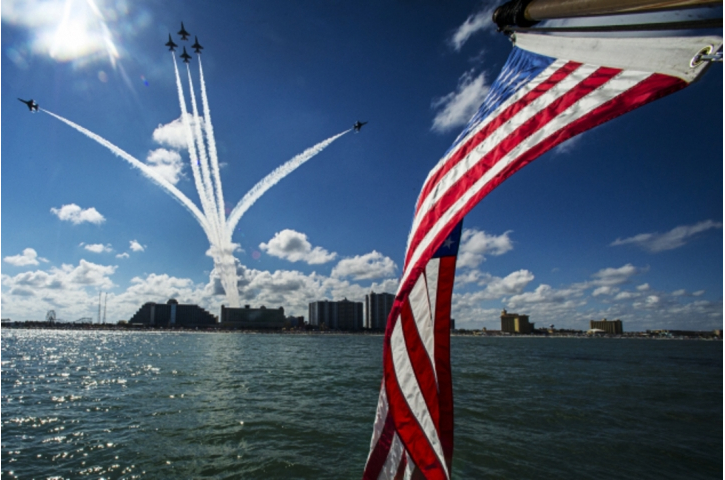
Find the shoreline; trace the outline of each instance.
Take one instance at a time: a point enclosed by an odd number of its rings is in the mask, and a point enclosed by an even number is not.
[[[308,335],[331,336],[384,336],[384,331],[351,331],[300,329],[277,330],[273,329],[265,330],[209,328],[187,328],[183,327],[165,328],[132,327],[127,325],[105,324],[81,324],[38,322],[3,322],[1,329],[20,330],[102,331],[119,332],[156,333],[198,333],[221,334],[272,335]],[[451,337],[464,337],[537,339],[563,338],[582,339],[658,340],[697,340],[722,341],[722,336],[715,333],[717,331],[696,331],[662,330],[642,332],[626,332],[622,334],[588,334],[584,332],[569,331],[526,334],[512,334],[494,331],[467,330],[469,331],[451,331]]]

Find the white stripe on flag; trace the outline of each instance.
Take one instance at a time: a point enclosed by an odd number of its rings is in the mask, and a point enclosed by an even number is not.
[[[416,283],[409,296],[409,301],[414,319],[422,342],[426,349],[435,375],[433,317],[432,319],[431,308],[429,303],[428,292],[425,275],[420,275]],[[437,384],[437,375],[434,376]]]
[[[411,411],[421,427],[446,473],[446,477],[449,478],[445,460],[437,431],[416,378],[415,372],[408,355],[402,328],[402,322],[399,316],[392,332],[391,339],[391,353],[397,382]]]
[[[517,102],[531,91],[533,90],[568,62],[564,60],[557,60],[545,69],[536,77],[529,82],[522,88],[510,97],[495,110],[488,115],[463,139],[458,144],[459,146],[470,140],[470,138],[487,125],[495,118],[499,116],[503,111],[511,105]],[[452,149],[448,154],[441,159],[428,175],[424,184],[442,168],[455,153],[457,149]]]
[[[384,465],[378,477],[379,480],[390,480],[395,477],[404,453],[404,448],[402,443],[397,434],[395,433]]]
[[[428,296],[433,319],[433,328],[435,331],[435,321],[437,304],[438,282],[440,270],[440,258],[432,258],[426,266],[426,281],[428,292]],[[434,353],[431,358],[435,358]]]
[[[491,151],[513,132],[531,118],[542,111],[559,98],[570,91],[596,71],[599,67],[591,65],[583,65],[520,111],[493,132],[461,161],[445,174],[425,200],[416,214],[414,221],[414,229],[434,204],[470,170],[480,159]]]
[[[441,215],[434,225],[430,228],[411,256],[401,280],[401,286],[405,283],[412,269],[437,235],[465,205],[474,196],[507,166],[528,150],[535,146],[548,136],[564,128],[570,123],[582,117],[603,104],[649,77],[652,74],[640,72],[622,72],[566,110],[533,135],[526,139],[482,176],[477,182],[466,191],[462,193],[455,203],[445,212]],[[417,224],[412,230],[417,231]],[[580,103],[586,107],[581,109]]]
[[[376,416],[374,424],[373,433],[370,450],[366,463],[369,462],[371,456],[377,443],[379,440],[384,428],[388,414],[388,404],[384,380],[381,386],[378,403],[376,411]]]

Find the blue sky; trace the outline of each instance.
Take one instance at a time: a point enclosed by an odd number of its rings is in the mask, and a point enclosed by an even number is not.
[[[426,176],[475,111],[511,50],[510,42],[486,23],[492,5],[478,2],[220,2],[2,1],[2,318],[43,319],[48,309],[67,321],[97,316],[99,291],[107,295],[106,321],[126,320],[145,302],[176,298],[182,303],[199,303],[216,315],[224,302],[205,233],[189,212],[137,169],[101,145],[44,112],[32,114],[15,97],[33,98],[45,109],[85,127],[151,167],[199,205],[189,159],[170,124],[181,117],[172,61],[164,44],[171,32],[176,43],[190,47],[175,34],[181,23],[204,47],[202,59],[227,213],[262,178],[303,151],[350,128],[356,120],[370,121],[359,133],[347,132],[272,187],[245,212],[232,236],[243,305],[283,307],[287,313],[306,316],[308,302],[327,298],[363,301],[366,292],[396,291],[416,197]],[[498,187],[466,217],[452,314],[460,328],[498,328],[501,308],[527,314],[539,325],[586,329],[589,319],[623,319],[625,330],[722,328],[722,152],[722,65],[715,65],[700,82],[586,133],[542,156]],[[189,65],[199,98],[199,71],[196,56]],[[186,70],[179,64],[188,103]]]

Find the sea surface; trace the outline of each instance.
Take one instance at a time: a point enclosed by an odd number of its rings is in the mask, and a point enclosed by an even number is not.
[[[33,330],[2,329],[1,478],[186,479],[359,479],[368,453],[381,375],[382,336],[350,335],[285,335]],[[453,337],[451,345],[455,403],[455,440],[453,479],[723,479],[723,342],[660,340]]]

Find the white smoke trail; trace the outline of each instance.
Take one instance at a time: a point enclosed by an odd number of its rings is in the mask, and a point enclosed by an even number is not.
[[[218,201],[215,197],[214,187],[211,178],[209,170],[209,162],[207,156],[197,104],[190,70],[187,63],[187,71],[190,93],[190,101],[194,119],[193,132],[198,150],[202,175],[203,193],[206,197],[211,209],[209,213],[212,218],[208,218],[209,222],[215,225],[217,234],[220,242],[224,227],[224,219],[218,216]]]
[[[204,128],[211,168],[211,174],[217,201],[217,213],[220,224],[224,226],[224,236],[221,247],[218,251],[219,255],[213,256],[221,281],[227,295],[227,299],[231,307],[240,307],[238,288],[236,262],[233,253],[237,246],[232,241],[231,235],[227,233],[226,224],[224,199],[220,174],[217,152],[205,82],[200,56],[198,56],[200,78],[201,96],[204,113]],[[210,248],[209,254],[213,254]]]
[[[187,147],[189,154],[195,185],[200,199],[209,230],[206,235],[210,237],[210,242],[213,242],[213,238],[218,238],[219,229],[210,216],[210,212],[212,208],[209,200],[205,193],[201,178],[196,150],[189,122],[184,95],[175,55],[172,53],[173,60],[182,119],[186,133]]]
[[[173,185],[152,169],[129,154],[98,135],[71,121],[44,109],[40,108],[40,110],[50,115],[63,122],[107,148],[113,153],[125,160],[138,169],[145,175],[164,189],[176,200],[189,211],[207,233],[209,228],[206,219],[202,213],[194,203]]]
[[[216,193],[219,210],[218,214],[222,222],[225,223],[225,208],[216,146],[213,128],[211,121],[210,109],[206,92],[206,88],[201,61],[201,56],[197,55],[198,59],[200,76],[200,83],[205,124],[205,132],[209,150],[209,156],[211,161],[212,171],[212,176],[215,183]]]
[[[256,201],[260,197],[270,188],[282,179],[311,158],[319,153],[334,141],[351,130],[351,128],[345,131],[327,139],[308,149],[277,168],[260,181],[239,201],[230,214],[227,221],[227,232],[230,238],[237,224],[243,215]]]

